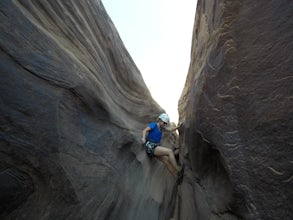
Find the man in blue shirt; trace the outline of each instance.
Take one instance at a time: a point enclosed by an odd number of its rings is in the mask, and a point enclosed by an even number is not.
[[[184,163],[181,168],[181,169],[178,167],[173,151],[170,149],[159,145],[162,137],[162,132],[165,131],[171,132],[176,130],[177,129],[181,126],[180,122],[179,125],[174,128],[172,128],[166,127],[169,122],[169,116],[165,113],[163,113],[159,115],[157,122],[152,122],[143,130],[142,135],[142,141],[145,147],[147,154],[151,157],[155,156],[166,165],[171,174],[177,179],[177,183],[180,183],[182,180],[184,168]]]

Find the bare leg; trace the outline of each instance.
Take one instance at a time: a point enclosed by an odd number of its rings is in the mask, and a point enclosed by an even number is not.
[[[166,166],[169,171],[174,177],[175,178],[177,178],[177,171],[173,166],[168,159],[168,156],[156,156],[158,160],[162,161]]]
[[[164,163],[167,165],[167,168],[169,163],[170,168],[168,168],[169,170],[172,169],[172,175],[174,175],[173,169],[174,171],[175,169],[175,177],[176,179],[177,175],[178,168],[174,154],[172,150],[168,148],[160,146],[159,146],[155,148],[155,153],[154,151],[155,156],[161,157],[159,156],[165,156],[164,159],[167,158],[167,161],[169,161]],[[162,161],[164,162],[163,159]]]

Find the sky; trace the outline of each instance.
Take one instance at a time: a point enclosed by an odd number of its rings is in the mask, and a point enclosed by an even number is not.
[[[170,121],[174,122],[178,122],[178,102],[184,86],[190,62],[190,58],[192,34],[196,9],[197,0],[101,0],[108,14],[111,18],[125,46],[141,73],[147,86],[156,102],[163,108],[170,117]]]

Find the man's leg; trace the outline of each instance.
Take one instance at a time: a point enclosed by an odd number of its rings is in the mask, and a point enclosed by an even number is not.
[[[175,177],[175,179],[177,174],[178,168],[174,154],[172,150],[168,148],[160,146],[159,146],[155,148],[154,155],[157,156],[167,156],[168,160],[168,161],[172,167],[173,170],[176,170]]]
[[[162,161],[167,167],[167,168],[172,175],[173,175],[176,180],[177,176],[177,171],[170,162],[168,158],[168,156],[156,156],[158,160]]]

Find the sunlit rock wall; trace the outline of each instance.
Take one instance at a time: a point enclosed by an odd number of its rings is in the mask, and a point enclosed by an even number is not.
[[[94,0],[81,1],[75,0],[32,1],[0,0],[0,103],[0,219],[7,219],[136,219],[167,219],[172,215],[174,204],[174,180],[164,167],[158,162],[147,157],[140,143],[141,130],[163,110],[152,98],[139,71],[125,48],[113,24],[100,1]]]
[[[284,219],[288,220],[293,218],[292,210],[293,136],[293,102],[292,98],[293,90],[293,27],[293,1],[288,0],[258,1],[223,1],[199,0],[194,25],[190,66],[187,79],[179,104],[179,112],[181,120],[185,121],[185,127],[181,132],[182,155],[188,167],[180,192],[180,219]]]

